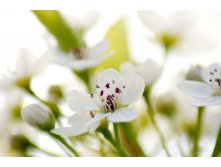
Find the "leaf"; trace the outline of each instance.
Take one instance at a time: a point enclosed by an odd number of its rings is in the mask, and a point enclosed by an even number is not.
[[[72,48],[78,48],[79,46],[79,41],[80,41],[78,36],[66,22],[58,11],[54,10],[33,10],[32,12],[34,13],[39,20],[47,29],[56,39],[59,45],[62,50],[67,52]]]
[[[124,19],[122,18],[110,28],[106,34],[106,39],[108,40],[110,47],[109,45],[109,50],[114,52],[113,56],[110,57],[100,64],[97,69],[102,70],[108,68],[114,68],[119,69],[120,65],[125,61],[128,60],[128,47],[126,35],[126,30],[125,26]]]

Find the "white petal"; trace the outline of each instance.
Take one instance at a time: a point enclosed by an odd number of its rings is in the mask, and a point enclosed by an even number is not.
[[[86,12],[86,16],[85,14],[83,21],[85,30],[86,29],[88,29],[92,27],[97,23],[99,19],[100,13],[99,11],[91,11],[87,13]]]
[[[79,126],[75,127],[62,127],[55,129],[54,128],[51,132],[55,134],[63,136],[63,137],[76,136],[80,135],[87,132],[88,131],[88,127],[86,126]]]
[[[118,83],[120,81],[121,77],[120,73],[114,69],[110,68],[111,69],[108,69],[104,71],[99,75],[98,80],[98,85],[102,87],[108,83],[113,82],[111,81],[115,81],[115,83]]]
[[[149,85],[150,84],[160,75],[161,69],[159,65],[151,59],[147,59],[145,62],[138,65],[138,72],[144,79],[146,85]]]
[[[167,24],[165,19],[161,16],[155,12],[153,11],[144,11],[140,10],[142,11],[138,11],[138,16],[139,18],[142,22],[144,26],[154,33],[158,34],[159,33],[160,33],[165,30]]]
[[[198,99],[192,102],[192,105],[195,106],[199,107],[202,106],[206,106],[217,105],[221,104],[221,97],[219,96],[212,96],[214,97],[210,97],[205,99]]]
[[[111,122],[117,123],[124,122],[129,122],[137,118],[138,115],[133,109],[129,108],[123,108],[119,109],[114,112],[108,116],[107,115],[107,119]]]
[[[98,57],[89,59],[88,57],[88,59],[76,60],[70,63],[70,67],[78,71],[84,70],[98,65],[103,61],[109,57],[113,55],[113,52],[110,52],[106,54]]]
[[[192,97],[199,98],[206,98],[210,96],[213,92],[211,88],[208,84],[202,82],[192,81],[183,81],[181,82],[177,85],[180,90],[187,95]]]
[[[89,132],[92,133],[99,127],[100,123],[98,120],[97,122],[95,122],[89,125]]]
[[[89,94],[83,93],[76,90],[72,90],[68,96],[67,99],[69,105],[72,110],[78,112],[85,112],[92,111],[97,109],[97,107],[93,101]]]
[[[109,113],[100,113],[98,114],[90,121],[85,125],[91,126],[90,125],[100,121],[105,118],[109,115],[111,114]]]
[[[220,78],[221,66],[219,63],[215,63],[211,65],[206,68],[202,69],[202,71],[201,75],[206,82],[210,83],[210,82],[209,80],[214,77]],[[214,71],[215,70],[215,69],[219,72],[217,73],[216,74]],[[209,74],[213,71],[214,73],[214,75]]]
[[[87,52],[89,58],[94,58],[101,55],[103,53],[108,49],[108,45],[109,45],[107,40],[104,40],[102,41],[92,48],[88,50],[88,54]]]
[[[196,22],[197,19],[196,14],[195,12],[189,11],[178,11],[180,12],[176,12],[172,18],[171,22],[171,26],[174,33],[184,35],[188,32],[191,31]]]
[[[32,56],[34,55],[33,54],[32,51],[26,48],[22,48],[19,52],[19,54],[16,61],[16,74],[20,77],[28,75],[32,72],[30,71],[32,66],[33,60],[34,59],[36,58]]]
[[[130,73],[123,76],[122,81],[124,82],[125,86],[125,87],[122,92],[123,92],[120,102],[125,105],[128,104],[135,102],[138,98],[142,96],[145,86],[144,79],[140,76],[139,75],[134,73]]]
[[[68,124],[72,125],[73,126],[80,126],[84,125],[91,120],[91,118],[89,114],[90,113],[84,112],[80,112],[82,113],[76,113],[72,116],[68,118]]]
[[[120,68],[120,72],[123,74],[131,73],[132,72],[136,72],[137,69],[136,68],[135,64],[132,63],[128,61],[126,61],[126,62],[122,64]]]
[[[193,32],[193,31],[180,38],[180,42],[177,44],[175,49],[177,53],[184,55],[192,55],[189,53],[196,54],[203,53],[208,51],[212,49],[213,48],[215,44],[213,40],[207,35],[204,33],[202,33],[197,31]]]

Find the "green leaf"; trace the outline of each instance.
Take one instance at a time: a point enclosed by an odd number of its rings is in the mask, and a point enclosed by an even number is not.
[[[80,43],[79,40],[78,34],[76,34],[62,17],[60,13],[58,11],[54,10],[33,10],[32,12],[34,13],[39,20],[47,29],[56,39],[61,49],[66,52],[70,51],[71,48],[78,48]]]
[[[126,35],[126,30],[125,26],[124,19],[122,18],[110,28],[106,34],[106,38],[108,41],[110,45],[109,48],[110,51],[114,51],[114,52],[113,56],[110,57],[100,64],[97,69],[101,70],[103,69],[110,68],[114,68],[119,69],[119,67],[124,61],[128,60],[128,47]]]

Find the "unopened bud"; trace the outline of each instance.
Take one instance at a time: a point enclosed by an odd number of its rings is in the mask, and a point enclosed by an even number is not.
[[[46,106],[42,104],[33,104],[28,106],[27,106],[23,109],[22,114],[22,118],[28,123],[32,126],[36,128],[38,128],[45,131],[48,131],[54,128],[55,124],[55,119],[50,109]]]
[[[204,81],[203,80],[201,76],[202,67],[199,65],[194,66],[190,67],[190,68],[187,73],[185,77],[186,80],[200,81]]]

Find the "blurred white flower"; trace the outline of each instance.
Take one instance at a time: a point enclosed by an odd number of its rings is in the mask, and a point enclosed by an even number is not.
[[[192,105],[197,106],[204,106],[217,105],[221,104],[221,66],[220,64],[214,63],[208,67],[203,69],[201,75],[203,79],[206,82],[188,81],[182,81],[182,82],[178,84],[178,88],[182,91],[187,95],[198,99],[192,102]]]
[[[178,12],[171,16],[165,17],[153,11],[138,11],[138,16],[142,22],[145,27],[153,34],[153,41],[154,41],[160,44],[164,47],[165,51],[167,52],[172,50],[179,53],[179,54],[184,53],[196,52],[208,50],[211,46],[211,42],[212,42],[210,38],[204,34],[199,32],[199,31],[194,30],[196,21],[197,18],[195,13],[190,11],[186,11]]]
[[[22,113],[22,118],[30,125],[36,128],[38,128],[42,130],[46,130],[47,131],[53,129],[55,125],[55,119],[52,113],[48,107],[42,104],[31,104],[33,105],[29,105],[23,108]]]
[[[137,117],[137,113],[130,107],[128,105],[136,101],[140,97],[142,96],[145,86],[143,78],[138,75],[134,73],[127,74],[122,77],[116,70],[112,69],[107,69],[99,75],[98,79],[98,83],[96,86],[96,93],[90,95],[79,92],[76,90],[71,91],[68,97],[68,103],[72,110],[80,113],[84,113],[80,124],[82,132],[85,132],[92,128],[94,132],[94,130],[98,127],[99,123],[102,119],[107,118],[111,122],[115,123],[124,122],[128,122],[133,120]],[[73,127],[60,128],[53,130],[53,132],[60,135],[67,136],[76,135],[75,131],[79,130],[79,125],[74,115],[73,121],[69,121],[70,124],[78,125]],[[78,117],[80,116],[76,115]]]
[[[72,50],[67,54],[63,52],[56,48],[49,48],[48,54],[52,57],[53,61],[63,66],[68,67],[77,71],[81,71],[98,65],[103,61],[112,55],[113,53],[112,51],[108,52],[107,53],[108,47],[108,42],[105,40],[103,40],[95,46],[91,48],[83,48]]]
[[[25,48],[24,48],[20,50],[20,51],[16,61],[15,68],[14,70],[9,70],[7,74],[4,74],[3,77],[0,78],[0,90],[3,91],[9,91],[18,88],[28,88],[30,85],[30,81],[33,76],[38,74],[45,69],[47,61],[45,55],[38,58],[34,56],[32,52],[29,49]]]
[[[71,26],[72,28],[73,26],[73,30],[76,31],[76,30],[80,32],[84,32],[88,30],[93,27],[93,26],[97,24],[98,21],[100,16],[100,12],[98,11],[90,11],[88,12],[81,18],[74,16],[69,16],[65,18]]]
[[[160,75],[161,71],[161,67],[155,62],[151,59],[148,59],[144,62],[136,65],[130,62],[125,62],[122,66],[121,64],[120,70],[123,74],[130,73],[130,72],[134,72],[140,75],[144,79],[146,86],[151,85],[157,78]]]

